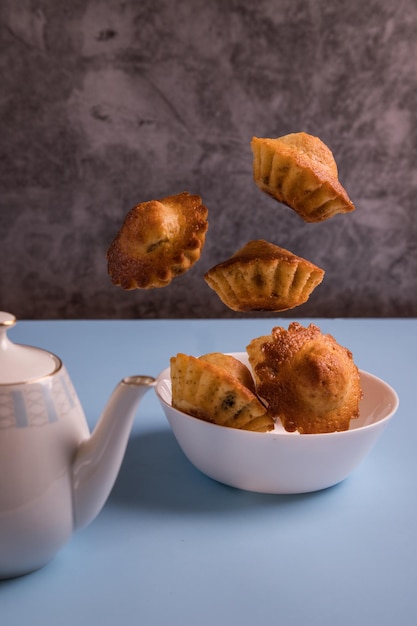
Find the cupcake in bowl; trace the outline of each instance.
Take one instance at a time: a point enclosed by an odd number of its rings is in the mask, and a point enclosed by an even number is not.
[[[173,406],[171,367],[167,367],[158,376],[155,389],[157,397],[178,443],[187,458],[197,469],[218,482],[243,490],[273,494],[292,494],[312,492],[332,486],[342,481],[352,473],[366,457],[396,412],[399,404],[399,399],[394,389],[382,379],[362,370],[358,370],[361,393],[358,414],[348,425],[347,429],[330,432],[302,433],[297,430],[289,431],[285,429],[280,419],[275,419],[272,427],[265,428],[263,432],[214,423],[203,416],[196,416]],[[251,370],[247,351],[229,355]],[[208,386],[207,395],[213,394]]]

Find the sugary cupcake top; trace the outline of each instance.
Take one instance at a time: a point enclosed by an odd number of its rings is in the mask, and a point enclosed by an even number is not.
[[[187,271],[200,257],[208,227],[208,210],[202,203],[200,196],[184,192],[180,194],[142,203],[132,208],[126,216],[121,228],[113,240],[107,252],[108,271],[114,284],[126,289],[146,289],[166,286],[177,276]]]
[[[320,328],[313,324],[305,328],[297,322],[291,322],[288,328],[274,327],[270,335],[256,338],[246,347],[254,375],[258,394],[266,403],[271,414],[280,418],[285,429],[289,431],[297,430],[302,433],[314,433],[347,430],[351,419],[358,418],[361,395],[359,371],[353,360],[352,353],[336,341],[333,336],[321,332]]]

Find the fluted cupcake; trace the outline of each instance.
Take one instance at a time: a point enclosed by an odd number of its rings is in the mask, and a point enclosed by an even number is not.
[[[160,200],[153,200],[139,204],[129,211],[120,230],[116,235],[107,252],[108,272],[114,284],[126,289],[145,289],[165,287],[177,276],[187,271],[200,258],[208,225],[208,210],[202,203],[200,196],[184,192],[177,195],[165,197]]]
[[[293,308],[307,301],[313,290],[322,282],[325,272],[309,261],[300,257],[285,249],[263,240],[254,240],[249,242],[228,259],[210,269],[204,276],[207,283],[217,294],[224,304],[233,310],[242,312],[253,311],[271,311],[278,312]]]
[[[287,431],[298,431],[303,434],[323,433],[348,430],[351,420],[359,417],[359,403],[362,396],[359,371],[349,350],[341,345],[330,334],[323,334],[318,326],[311,324],[306,328],[297,322],[292,322],[287,329],[280,327],[273,328],[271,335],[263,336],[252,340],[247,347],[247,351],[254,376],[258,395],[264,400],[271,415],[280,419],[282,424]]]
[[[331,151],[319,138],[303,132],[289,134],[278,138],[263,138],[253,137],[251,144],[253,155],[253,174],[255,182],[262,191],[290,207],[306,222],[318,222],[323,221],[337,214],[353,211],[355,207],[344,188],[339,181],[337,165]]]
[[[199,419],[223,426],[228,427],[259,432],[265,432],[273,429],[274,421],[268,414],[264,406],[253,392],[234,375],[222,367],[214,364],[208,360],[180,353],[170,359],[170,371],[172,386],[172,406],[177,409]]]
[[[253,376],[247,366],[238,359],[231,355],[218,352],[214,352],[205,354],[199,357],[199,359],[210,363],[222,369],[227,371],[242,384],[255,394],[256,392]]]

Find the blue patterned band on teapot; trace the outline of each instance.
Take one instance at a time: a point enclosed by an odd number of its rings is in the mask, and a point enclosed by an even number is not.
[[[53,423],[65,417],[79,402],[66,370],[62,368],[60,372],[51,377],[30,383],[25,383],[21,385],[10,385],[0,390],[0,430],[8,428],[15,428],[38,427]]]

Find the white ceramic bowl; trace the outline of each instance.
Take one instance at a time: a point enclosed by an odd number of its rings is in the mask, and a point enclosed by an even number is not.
[[[349,431],[320,434],[287,433],[281,426],[268,433],[257,433],[219,426],[197,419],[171,407],[171,393],[170,372],[168,367],[157,378],[156,393],[177,441],[189,461],[204,474],[224,484],[245,490],[263,493],[280,494],[290,494],[312,492],[332,486],[345,479],[367,455],[398,408],[399,400],[395,391],[384,381],[364,371],[360,371],[363,396],[360,406],[360,417],[352,422]],[[246,353],[233,353],[233,355],[248,364]]]

